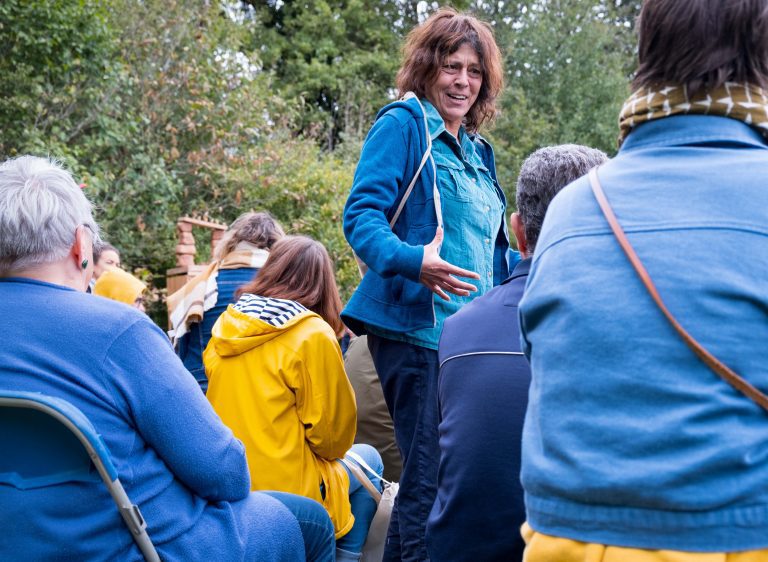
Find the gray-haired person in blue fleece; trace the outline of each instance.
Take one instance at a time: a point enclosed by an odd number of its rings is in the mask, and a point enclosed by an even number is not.
[[[443,8],[409,33],[396,85],[404,99],[382,109],[366,139],[344,213],[344,231],[348,241],[368,269],[341,317],[355,334],[368,333],[368,344],[394,424],[397,444],[404,463],[400,487],[391,521],[385,555],[386,560],[426,560],[425,535],[426,518],[434,499],[439,451],[437,436],[437,345],[444,320],[477,295],[483,294],[506,278],[508,240],[505,217],[505,197],[497,181],[492,147],[477,133],[480,126],[493,117],[503,80],[501,57],[490,27],[471,16]]]
[[[439,345],[440,374],[438,382],[440,455],[437,495],[427,526],[427,543],[430,559],[434,561],[471,562],[482,561],[514,562],[522,560],[524,545],[519,529],[525,520],[523,492],[519,479],[521,438],[530,380],[530,369],[521,349],[517,314],[540,229],[549,203],[561,189],[607,159],[602,151],[578,145],[562,145],[539,149],[526,159],[519,173],[516,194],[517,211],[511,216],[511,224],[522,258],[508,279],[487,294],[475,300],[446,320]]]
[[[24,156],[0,164],[0,314],[4,344],[0,348],[0,387],[38,393],[65,400],[83,412],[102,437],[128,496],[140,507],[150,537],[163,561],[246,561],[282,562],[307,559],[329,562],[334,560],[334,532],[329,516],[318,502],[291,494],[250,492],[250,478],[243,444],[226,428],[172,349],[166,336],[144,313],[124,304],[85,293],[93,272],[93,246],[99,232],[86,197],[68,172],[48,159]],[[24,447],[9,446],[7,432],[0,431],[0,560],[139,560],[143,558],[98,474],[44,480],[20,478],[14,469],[29,463]]]

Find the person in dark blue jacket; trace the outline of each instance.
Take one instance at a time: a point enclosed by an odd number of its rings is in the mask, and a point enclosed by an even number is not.
[[[203,362],[202,355],[210,339],[213,326],[218,318],[226,309],[228,305],[235,302],[234,296],[237,289],[254,278],[265,261],[273,244],[285,235],[279,223],[267,212],[247,212],[238,217],[230,226],[214,250],[213,260],[207,269],[169,297],[168,302],[172,327],[170,334],[178,356],[197,381],[204,393],[207,392],[208,382]]]
[[[446,320],[439,345],[440,372],[438,382],[440,455],[437,496],[427,524],[427,548],[432,561],[521,561],[524,545],[518,530],[525,520],[522,486],[519,482],[521,436],[530,379],[529,366],[521,350],[517,307],[523,293],[534,248],[549,203],[558,191],[606,160],[606,155],[598,150],[576,145],[562,145],[538,149],[523,163],[518,180],[516,200],[518,211],[511,216],[511,224],[522,258],[510,277],[483,297],[476,299]]]

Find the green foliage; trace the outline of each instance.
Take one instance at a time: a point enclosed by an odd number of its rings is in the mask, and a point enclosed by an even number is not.
[[[50,143],[58,147],[76,143],[97,118],[99,108],[104,101],[104,82],[113,52],[113,34],[107,22],[104,6],[98,2],[73,2],[69,0],[4,0],[0,5],[0,93],[0,154],[12,155]]]
[[[286,136],[271,139],[239,156],[235,164],[221,169],[222,179],[235,193],[240,193],[240,204],[220,216],[229,223],[239,214],[249,209],[267,209],[280,220],[287,232],[308,235],[324,243],[336,265],[337,279],[344,299],[349,297],[359,275],[343,235],[341,226],[343,206],[352,181],[353,163],[339,158],[336,153],[324,154],[316,143]]]
[[[601,149],[609,154],[615,153],[617,132],[616,120],[621,104],[628,94],[626,42],[629,29],[623,24],[627,20],[622,11],[610,18],[605,6],[577,0],[536,0],[510,5],[510,13],[503,15],[508,24],[497,27],[497,38],[506,48],[507,90],[501,104],[502,112],[497,124],[490,135],[497,148],[498,165],[512,206],[514,200],[511,196],[518,169],[527,155],[539,147],[565,143],[583,144]]]
[[[283,97],[302,100],[304,108],[296,127],[306,135],[320,140],[327,149],[334,149],[343,133],[365,134],[378,108],[387,102],[397,68],[400,36],[393,22],[403,19],[397,3],[366,0],[320,0],[313,2],[249,2],[254,8],[253,17],[257,25],[253,26],[251,43],[261,54],[264,67],[275,73],[277,87]]]
[[[438,7],[437,3],[412,0],[247,0],[2,0],[0,12],[0,157],[31,153],[61,158],[86,185],[107,239],[122,250],[125,265],[162,288],[165,270],[175,265],[175,220],[183,214],[227,222],[249,209],[269,209],[291,233],[309,234],[326,244],[335,262],[343,298],[348,298],[359,277],[341,229],[341,216],[362,140],[379,108],[391,100],[402,40],[406,32]],[[622,0],[520,0],[516,2],[455,1],[451,4],[491,22],[505,57],[507,84],[495,127],[487,133],[495,146],[500,179],[512,201],[514,183],[521,160],[540,146],[565,142],[588,144],[612,152],[615,144],[616,118],[633,65],[634,43],[630,33],[639,2]]]

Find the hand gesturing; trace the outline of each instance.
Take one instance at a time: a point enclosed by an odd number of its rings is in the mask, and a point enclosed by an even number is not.
[[[434,240],[425,246],[421,268],[420,279],[421,283],[445,300],[450,300],[448,293],[462,296],[466,296],[478,289],[470,283],[459,280],[455,276],[479,279],[479,274],[455,266],[444,260],[439,255],[439,249],[443,239],[443,228],[438,226]]]

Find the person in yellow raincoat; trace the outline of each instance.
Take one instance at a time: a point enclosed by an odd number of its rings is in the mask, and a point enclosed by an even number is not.
[[[333,521],[337,539],[337,560],[358,560],[377,504],[339,460],[351,448],[381,475],[383,468],[380,456],[372,446],[353,444],[356,425],[355,395],[345,373],[342,355],[337,339],[343,328],[339,315],[341,307],[331,261],[323,245],[308,237],[290,236],[276,242],[258,277],[240,289],[237,302],[229,306],[213,327],[211,339],[204,353],[204,363],[209,381],[208,398],[223,421],[245,445],[253,490],[278,490],[306,496],[323,503]],[[379,479],[371,478],[380,487]]]

